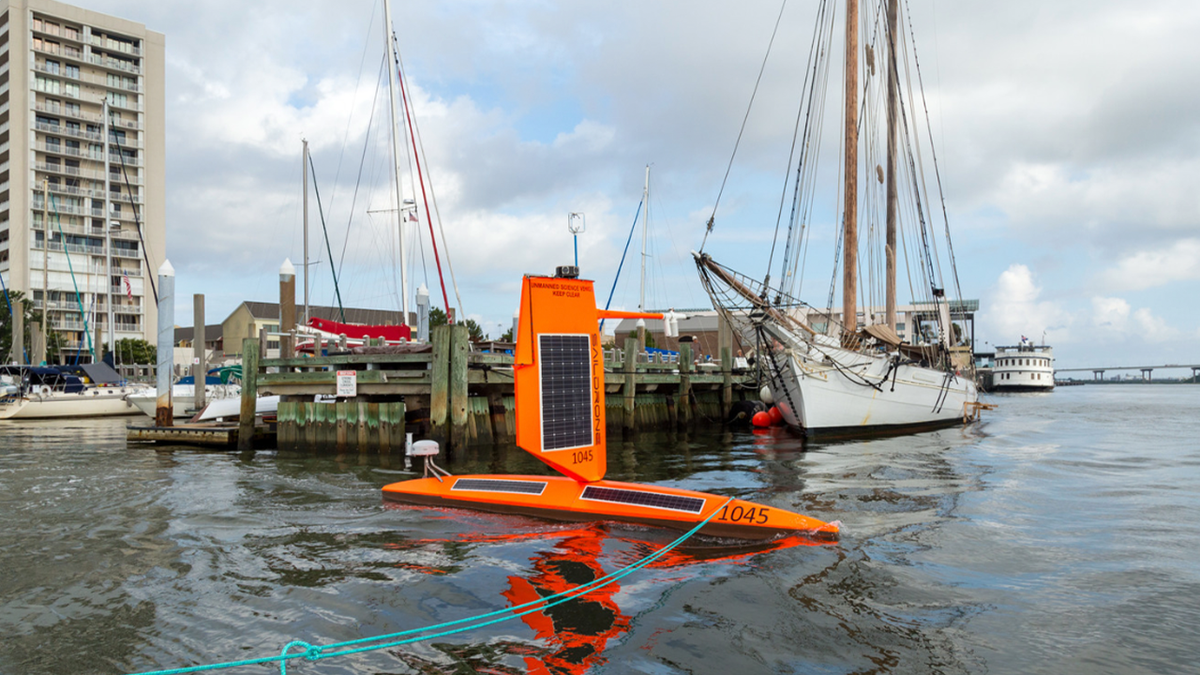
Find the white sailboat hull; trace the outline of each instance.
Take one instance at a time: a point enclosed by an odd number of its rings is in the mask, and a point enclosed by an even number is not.
[[[978,389],[973,380],[960,374],[922,366],[916,363],[898,363],[894,355],[874,355],[845,350],[831,345],[808,342],[779,330],[775,336],[793,347],[780,349],[766,358],[771,361],[766,368],[772,394],[785,422],[811,436],[851,436],[896,433],[949,426],[964,421],[969,405],[978,401]]]
[[[190,418],[196,413],[195,404],[194,385],[173,385],[172,392],[172,410],[174,418]],[[156,417],[157,401],[157,389],[153,388],[141,393],[130,395],[129,399],[140,411],[152,418]],[[221,400],[229,398],[239,401],[240,387],[236,385],[210,385],[206,390],[206,397],[207,401]]]
[[[113,416],[139,414],[140,412],[128,399],[128,395],[143,391],[143,388],[123,387],[91,387],[81,392],[75,393],[54,392],[7,398],[0,402],[0,419],[26,419]]]

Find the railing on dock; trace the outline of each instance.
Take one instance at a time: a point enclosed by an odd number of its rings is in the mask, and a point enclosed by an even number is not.
[[[477,443],[506,443],[515,440],[512,355],[473,351],[464,325],[434,327],[427,351],[394,353],[366,348],[352,354],[258,360],[262,338],[247,338],[244,343],[243,412],[252,410],[256,395],[281,395],[277,416],[278,448],[370,452],[403,452],[406,431],[418,438],[433,438],[451,450]],[[683,344],[676,359],[657,354],[648,358],[634,338],[628,338],[622,349],[605,351],[605,385],[608,428],[629,431],[659,427],[686,427],[703,420],[724,421],[737,391],[738,398],[758,397],[752,374],[734,371],[730,348],[722,348],[719,363],[694,364],[689,345]],[[355,395],[338,397],[338,371],[354,371]],[[243,413],[242,426],[253,425]]]

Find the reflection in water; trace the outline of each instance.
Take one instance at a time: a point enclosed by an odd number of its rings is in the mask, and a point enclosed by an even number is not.
[[[508,588],[500,593],[510,607],[522,606],[584,586],[646,558],[674,539],[675,534],[612,523],[593,523],[583,526],[548,526],[530,518],[477,513],[474,517],[495,529],[517,531],[505,534],[466,534],[455,538],[411,540],[389,546],[427,560],[432,555],[448,560],[466,560],[473,549],[508,543],[545,542],[529,560],[532,569],[507,577]],[[452,659],[453,664],[440,664],[407,652],[399,656],[423,672],[457,673],[464,664],[479,672],[582,673],[609,661],[604,655],[607,644],[627,634],[632,618],[618,604],[623,581],[617,580],[550,607],[531,605],[527,609],[540,609],[520,617],[538,642],[492,641],[486,649],[476,645],[438,645],[438,650]],[[633,573],[631,580],[650,587],[656,590],[664,584],[681,584],[702,575],[706,564],[736,564],[762,553],[800,546],[828,546],[828,542],[798,536],[765,543],[720,545],[709,542],[686,542]],[[397,566],[433,575],[452,574],[458,565],[431,565],[399,560]],[[526,668],[513,670],[502,665],[505,657],[519,657]],[[434,509],[453,518],[457,509]],[[418,508],[398,505],[391,508]],[[658,570],[657,575],[642,570]]]

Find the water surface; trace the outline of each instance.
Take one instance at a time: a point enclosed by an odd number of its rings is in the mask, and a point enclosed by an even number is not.
[[[718,428],[692,434],[644,434],[635,441],[611,441],[609,478],[655,482],[749,498],[845,524],[836,545],[787,547],[764,551],[695,547],[567,605],[460,635],[380,652],[290,666],[297,673],[628,672],[667,673],[1156,673],[1189,671],[1200,661],[1200,579],[1196,489],[1200,473],[1200,386],[1073,386],[1048,394],[996,396],[1001,407],[975,426],[898,438],[807,447],[787,434],[729,433]],[[294,638],[318,644],[392,632],[491,612],[574,587],[638,560],[675,534],[604,524],[574,524],[384,504],[378,487],[408,477],[398,457],[209,452],[124,444],[123,420],[0,424],[0,673],[121,673],[273,655]],[[476,451],[450,464],[453,472],[538,471],[538,463],[515,448]]]

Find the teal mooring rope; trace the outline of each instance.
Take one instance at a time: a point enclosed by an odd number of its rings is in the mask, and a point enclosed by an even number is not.
[[[330,644],[322,647],[298,640],[291,641],[283,649],[279,656],[267,657],[172,669],[135,673],[130,675],[178,675],[275,662],[279,662],[281,675],[286,675],[287,660],[302,658],[311,661],[394,647],[468,631],[548,609],[610,584],[653,562],[680,545],[694,535],[735,498],[731,497],[698,524],[675,540],[636,562],[593,581],[551,596],[478,616],[455,620],[427,627],[407,630],[385,635]],[[367,646],[356,646],[388,640],[393,641]],[[289,653],[293,647],[300,647],[304,651]],[[441,631],[432,634],[411,636],[431,631]],[[447,630],[451,625],[459,627]]]

